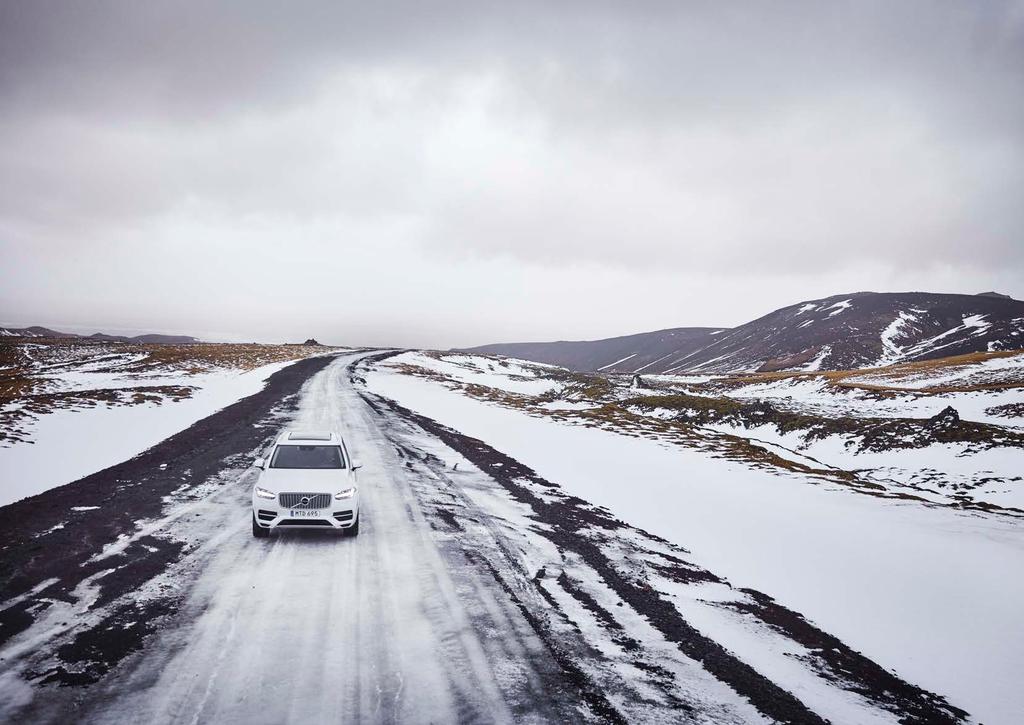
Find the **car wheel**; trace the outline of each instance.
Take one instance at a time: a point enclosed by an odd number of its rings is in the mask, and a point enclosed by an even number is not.
[[[357,515],[355,522],[352,526],[344,531],[345,535],[350,537],[354,537],[358,536],[359,532],[360,517]]]
[[[267,538],[270,534],[270,529],[262,527],[258,524],[254,513],[252,519],[252,533],[254,537],[259,538]]]

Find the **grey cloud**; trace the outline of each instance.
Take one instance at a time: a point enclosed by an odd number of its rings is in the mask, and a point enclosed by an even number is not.
[[[301,255],[359,251],[366,274],[390,264],[389,251],[401,243],[410,273],[428,268],[453,295],[472,293],[466,270],[488,269],[510,288],[555,275],[582,295],[593,289],[585,278],[603,270],[631,296],[655,273],[715,277],[720,286],[751,290],[751,273],[768,289],[796,274],[809,289],[817,276],[861,289],[883,269],[895,283],[949,284],[948,269],[961,268],[963,284],[991,279],[1024,294],[1024,212],[1019,202],[1024,171],[1024,4],[1011,2],[689,3],[213,3],[4,3],[0,17],[0,252],[22,251],[25,268],[0,274],[8,288],[30,269],[42,280],[63,276],[64,258],[112,255],[126,244],[157,244],[161,254],[241,230],[251,247],[286,242]],[[401,294],[367,286],[362,294],[381,298],[380,324],[413,335],[400,313]],[[460,324],[458,306],[439,294],[420,315],[437,314],[437,330]],[[533,297],[522,311],[492,309],[508,325],[566,299]],[[223,258],[246,278],[249,260]],[[737,299],[728,315],[743,316],[752,305]],[[222,297],[210,290],[203,306],[216,308]]]

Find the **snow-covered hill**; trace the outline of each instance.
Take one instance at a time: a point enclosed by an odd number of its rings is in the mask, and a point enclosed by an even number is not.
[[[913,293],[856,293],[809,301],[783,308],[718,336],[710,345],[672,361],[662,370],[720,371],[804,369],[836,370],[878,366],[978,352],[1018,349],[1024,346],[1024,302],[984,296]]]
[[[583,371],[662,373],[797,370],[837,370],[878,366],[971,353],[1019,349],[1024,347],[1024,302],[989,293],[978,295],[861,292],[802,302],[778,310],[733,329],[681,328],[597,341],[491,345],[473,350],[557,364]]]

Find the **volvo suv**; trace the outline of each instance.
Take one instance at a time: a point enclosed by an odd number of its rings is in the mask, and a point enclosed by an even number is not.
[[[257,459],[253,465],[260,471],[252,493],[252,534],[258,538],[268,537],[273,530],[280,528],[312,528],[337,529],[350,536],[359,535],[359,504],[355,472],[361,465],[352,459],[343,440],[337,433],[328,431],[286,431],[278,437],[267,459]]]

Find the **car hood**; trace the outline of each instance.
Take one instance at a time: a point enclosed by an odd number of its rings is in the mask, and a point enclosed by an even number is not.
[[[347,469],[267,469],[262,472],[256,485],[276,493],[285,492],[320,493],[335,493],[354,484],[354,479]]]

